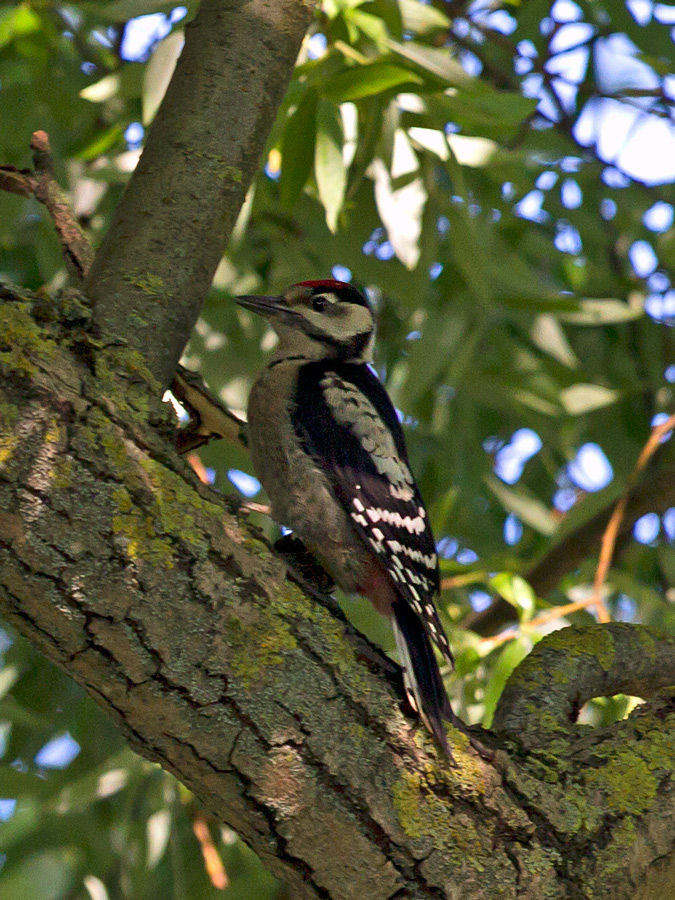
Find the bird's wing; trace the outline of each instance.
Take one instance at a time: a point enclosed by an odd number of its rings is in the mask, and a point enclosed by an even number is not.
[[[349,516],[359,536],[381,561],[397,592],[421,618],[429,636],[451,663],[452,656],[433,601],[439,590],[439,568],[433,535],[420,493],[409,468],[402,430],[388,394],[366,365],[331,362],[304,365],[299,374],[297,402],[293,412],[294,427],[305,447],[325,473],[339,501]]]

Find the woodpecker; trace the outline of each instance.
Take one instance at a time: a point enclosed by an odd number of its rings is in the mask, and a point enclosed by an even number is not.
[[[254,468],[270,499],[273,518],[291,529],[345,593],[363,595],[393,624],[408,700],[449,755],[444,721],[455,721],[433,649],[435,645],[444,661],[453,664],[450,647],[434,603],[440,588],[438,561],[428,515],[410,468],[403,433],[390,397],[370,368],[374,338],[374,318],[366,297],[351,285],[334,279],[296,283],[279,296],[247,296],[236,298],[239,305],[265,317],[280,338],[269,364],[254,382],[248,402],[248,442]]]

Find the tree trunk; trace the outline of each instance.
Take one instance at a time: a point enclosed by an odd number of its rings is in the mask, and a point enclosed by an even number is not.
[[[74,678],[112,715],[135,750],[174,773],[216,817],[237,830],[276,875],[290,883],[297,896],[341,900],[432,897],[467,900],[580,898],[675,899],[675,704],[671,695],[654,693],[675,683],[675,644],[637,626],[617,625],[563,631],[542,642],[513,676],[497,712],[495,733],[484,738],[496,753],[492,764],[476,756],[464,734],[450,730],[453,764],[441,757],[424,730],[402,714],[391,666],[328,605],[309,597],[286,579],[284,567],[223,499],[200,484],[172,447],[172,424],[158,398],[173,369],[264,143],[259,117],[241,109],[233,138],[246,151],[227,158],[241,179],[190,152],[227,104],[228,91],[217,89],[210,116],[188,115],[180,146],[166,129],[180,97],[198,97],[203,70],[219,81],[226,46],[228,66],[241,73],[245,59],[260,80],[245,102],[278,103],[312,9],[303,2],[228,4],[205,0],[192,30],[204,53],[186,57],[149,136],[146,154],[159,142],[167,153],[160,168],[140,165],[86,284],[94,309],[70,292],[53,302],[4,289],[0,294],[0,607],[9,622]],[[629,719],[603,730],[581,730],[573,721],[585,699],[622,690],[654,698]],[[191,204],[200,190],[223,216],[211,232],[202,205],[196,219],[199,238],[187,235]],[[240,17],[255,14],[257,58],[253,61]],[[164,222],[161,194],[169,170],[176,201]],[[143,244],[144,274],[131,268],[138,253]]]

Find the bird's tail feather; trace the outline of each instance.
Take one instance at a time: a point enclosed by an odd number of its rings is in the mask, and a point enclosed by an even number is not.
[[[444,723],[454,721],[454,717],[431,642],[420,619],[405,601],[399,601],[394,604],[394,620],[393,624],[396,643],[403,672],[404,684],[409,702],[421,716],[427,726],[440,743],[445,753],[450,755]]]

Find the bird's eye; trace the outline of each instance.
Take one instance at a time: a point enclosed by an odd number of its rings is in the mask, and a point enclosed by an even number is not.
[[[318,312],[322,312],[325,307],[326,303],[326,299],[322,296],[318,296],[313,298],[312,305],[314,310]]]

